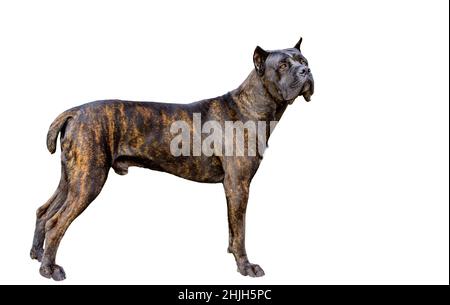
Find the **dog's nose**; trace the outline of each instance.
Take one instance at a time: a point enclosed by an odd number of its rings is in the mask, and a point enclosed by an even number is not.
[[[300,69],[300,74],[303,75],[307,75],[305,74],[310,73],[311,70],[307,67],[304,67]]]

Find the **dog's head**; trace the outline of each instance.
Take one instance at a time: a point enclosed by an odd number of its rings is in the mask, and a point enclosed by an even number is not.
[[[308,62],[299,49],[303,38],[300,38],[299,42],[292,48],[273,51],[267,51],[257,46],[254,52],[253,59],[256,72],[261,79],[266,89],[272,96],[278,100],[286,101],[291,104],[298,96],[302,95],[305,100],[309,102],[314,91],[314,82]]]

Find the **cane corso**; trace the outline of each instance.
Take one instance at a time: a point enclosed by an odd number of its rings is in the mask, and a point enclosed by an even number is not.
[[[130,166],[137,166],[170,173],[183,178],[199,182],[223,184],[228,208],[229,238],[228,251],[234,255],[239,273],[253,277],[264,276],[264,271],[260,266],[249,262],[245,247],[245,217],[250,183],[262,160],[261,150],[256,154],[220,154],[221,147],[214,147],[213,153],[179,154],[173,152],[173,123],[182,121],[191,128],[189,135],[194,138],[195,128],[192,115],[200,115],[203,121],[213,121],[223,126],[228,122],[277,122],[289,105],[300,95],[309,102],[314,90],[314,83],[308,62],[300,50],[301,40],[293,48],[271,51],[267,51],[258,46],[254,51],[253,58],[254,68],[246,79],[238,88],[218,97],[187,104],[124,101],[120,100],[103,100],[85,104],[68,110],[59,115],[50,126],[47,137],[47,146],[50,153],[55,153],[58,135],[60,135],[61,157],[61,177],[57,189],[48,201],[37,210],[36,226],[30,256],[41,262],[40,275],[57,280],[65,279],[64,269],[55,263],[56,254],[62,238],[71,223],[82,213],[101,191],[111,167],[118,175],[126,175]],[[230,137],[225,135],[212,145],[235,144],[237,131]],[[245,129],[244,151],[248,151],[248,140],[251,133]],[[265,131],[267,140],[271,131]],[[207,136],[201,133],[201,141]]]

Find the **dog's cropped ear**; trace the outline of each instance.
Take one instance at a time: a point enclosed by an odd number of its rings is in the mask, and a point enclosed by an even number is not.
[[[256,71],[258,74],[258,75],[262,76],[264,73],[265,62],[269,54],[270,53],[266,51],[261,48],[262,47],[257,46],[255,49],[253,57],[253,59]]]
[[[300,48],[302,41],[302,37],[300,37],[299,41],[297,43],[294,48],[298,49],[300,52]]]

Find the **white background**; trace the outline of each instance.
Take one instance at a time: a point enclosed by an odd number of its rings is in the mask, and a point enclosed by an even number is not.
[[[256,44],[268,49],[292,47],[303,36],[303,52],[309,60],[316,82],[316,92],[310,104],[299,99],[288,109],[270,140],[270,146],[252,185],[247,218],[247,248],[250,259],[264,268],[266,276],[258,279],[243,277],[237,273],[233,257],[226,253],[228,237],[225,200],[221,184],[199,184],[161,173],[133,167],[124,178],[112,172],[100,196],[70,227],[60,247],[56,261],[67,270],[66,284],[88,283],[209,284],[449,284],[449,203],[448,1],[379,1],[160,1],[156,4],[143,1],[1,1],[0,8],[0,99],[1,108],[0,283],[54,283],[38,275],[39,264],[28,257],[34,226],[35,211],[53,192],[59,180],[59,153],[50,156],[45,145],[47,127],[59,113],[73,106],[99,99],[113,98],[175,102],[188,102],[220,95],[237,87],[252,69],[252,54]]]

